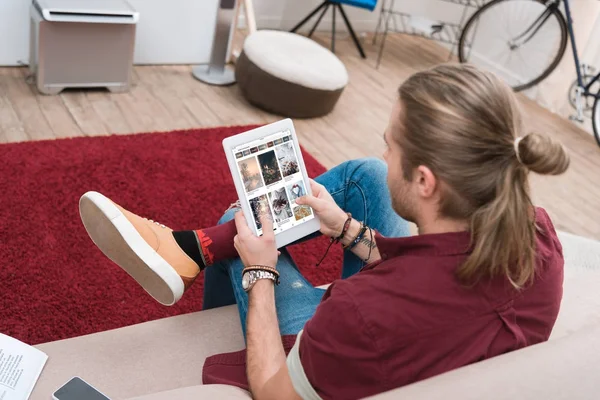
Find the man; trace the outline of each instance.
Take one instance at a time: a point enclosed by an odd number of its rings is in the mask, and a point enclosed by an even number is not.
[[[549,217],[543,209],[533,207],[529,198],[528,171],[556,175],[566,171],[569,161],[561,145],[542,135],[522,132],[521,117],[514,94],[499,78],[466,65],[443,65],[415,74],[402,84],[384,136],[387,146],[384,163],[373,159],[349,161],[323,174],[311,183],[312,195],[297,199],[298,204],[310,206],[321,220],[321,234],[338,239],[346,250],[342,276],[324,292],[311,286],[300,274],[285,249],[277,252],[269,218],[262,218],[264,236],[254,237],[240,211],[232,210],[214,227],[192,231],[175,231],[132,214],[97,193],[85,194],[80,203],[82,218],[94,242],[162,304],[173,304],[204,268],[206,308],[237,302],[247,342],[246,381],[234,365],[243,354],[218,355],[207,360],[203,373],[205,383],[230,383],[249,388],[256,399],[362,398],[548,339],[557,316],[562,295],[563,269],[562,250]],[[416,223],[420,235],[409,238],[406,220]]]

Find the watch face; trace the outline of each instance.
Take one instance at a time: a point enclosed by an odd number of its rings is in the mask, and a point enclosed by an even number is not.
[[[244,290],[248,289],[250,282],[250,275],[249,273],[245,273],[243,276],[242,281],[242,286]]]

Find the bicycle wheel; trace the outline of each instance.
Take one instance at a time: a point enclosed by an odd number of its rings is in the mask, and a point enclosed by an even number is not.
[[[596,98],[594,103],[592,115],[592,124],[594,136],[599,146],[600,146],[600,99]]]
[[[547,8],[543,0],[493,0],[478,10],[466,23],[459,40],[458,53],[460,62],[467,62],[495,73],[505,80],[516,92],[533,86],[545,78],[554,70],[564,54],[567,43],[567,24],[561,12],[555,8],[548,16],[544,23],[537,30],[535,23]]]

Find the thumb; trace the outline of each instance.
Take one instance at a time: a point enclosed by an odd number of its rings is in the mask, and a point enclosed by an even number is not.
[[[324,201],[312,195],[306,195],[296,199],[296,203],[300,205],[307,205],[316,210],[317,211],[321,211],[319,210],[323,208],[322,207]]]

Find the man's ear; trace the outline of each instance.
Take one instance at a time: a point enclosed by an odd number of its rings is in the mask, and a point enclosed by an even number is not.
[[[419,195],[424,198],[431,198],[435,194],[438,187],[438,182],[436,177],[430,169],[426,166],[420,165],[415,172],[415,181],[417,184],[417,191]]]

